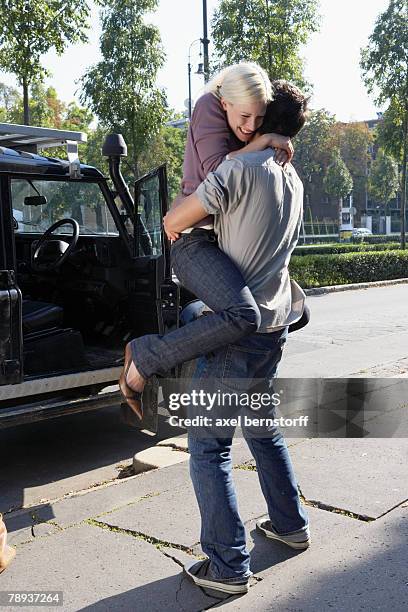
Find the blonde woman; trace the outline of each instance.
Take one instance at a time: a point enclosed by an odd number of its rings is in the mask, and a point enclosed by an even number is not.
[[[218,247],[211,216],[178,234],[167,230],[167,235],[173,242],[171,255],[174,272],[183,286],[211,309],[211,313],[197,319],[178,329],[163,336],[152,334],[135,339],[126,346],[124,368],[119,382],[123,394],[129,406],[141,419],[143,414],[141,396],[146,380],[154,374],[164,375],[175,366],[221,347],[235,342],[244,336],[256,331],[260,324],[260,311],[243,277],[232,261]],[[280,149],[275,159],[283,163],[291,160],[294,151],[289,137],[274,133],[264,134],[251,143],[252,138],[263,123],[268,104],[273,100],[273,89],[266,72],[255,63],[241,63],[226,68],[209,83],[205,94],[197,101],[190,124],[186,146],[183,170],[182,193],[173,206],[181,202],[183,198],[193,193],[210,172],[216,169],[227,156],[262,150],[268,147]]]

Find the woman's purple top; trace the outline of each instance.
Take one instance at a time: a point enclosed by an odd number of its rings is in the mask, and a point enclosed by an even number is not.
[[[186,196],[194,192],[207,175],[219,166],[229,152],[242,148],[245,144],[238,139],[231,130],[228,125],[226,114],[222,107],[219,99],[213,93],[206,93],[197,100],[190,123],[188,133],[183,166],[182,193]]]

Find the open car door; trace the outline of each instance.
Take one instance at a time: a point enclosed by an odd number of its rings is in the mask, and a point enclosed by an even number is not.
[[[15,274],[15,257],[13,237],[14,226],[11,205],[9,198],[8,182],[6,177],[0,177],[0,184],[0,385],[15,384],[21,382],[23,374],[22,361],[22,321],[21,317],[22,299],[21,293],[17,285]]]
[[[163,334],[179,325],[179,287],[171,280],[170,246],[163,228],[163,218],[167,211],[168,201],[166,167],[162,165],[139,179],[135,184],[135,232],[134,249],[135,276],[131,302],[131,309],[138,318],[138,335],[149,333]],[[158,396],[159,385],[157,379],[153,378],[146,386],[143,398],[144,417],[141,422],[134,422],[139,428],[157,432]],[[156,304],[155,310],[151,308],[152,303]]]

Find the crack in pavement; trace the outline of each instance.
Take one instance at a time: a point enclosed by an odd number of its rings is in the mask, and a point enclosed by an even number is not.
[[[371,522],[376,520],[376,518],[367,515],[356,513],[350,510],[333,506],[316,500],[310,500],[303,498],[302,501],[306,506],[314,507],[321,510],[343,515],[353,519],[358,520],[364,522]]]
[[[376,520],[383,517],[391,512],[397,508],[402,507],[407,507],[403,504],[407,504],[408,500],[408,498],[400,502],[382,514],[378,516]]]
[[[299,484],[298,485],[298,490],[300,498],[303,504],[307,506],[314,507],[321,510],[339,514],[341,514],[344,516],[365,522],[371,522],[377,519],[367,515],[363,515],[349,510],[333,506],[317,500],[311,500],[307,499],[303,493]]]
[[[154,545],[160,550],[160,546],[180,550],[192,556],[195,556],[191,548],[187,546],[163,540],[135,530],[127,529],[105,523],[91,519],[86,519],[84,523],[114,532],[132,536],[137,539],[140,539]]]

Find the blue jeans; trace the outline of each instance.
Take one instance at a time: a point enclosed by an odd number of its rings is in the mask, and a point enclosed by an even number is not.
[[[201,545],[204,553],[210,558],[212,571],[216,577],[225,578],[250,575],[249,556],[246,546],[245,529],[239,514],[235,490],[232,478],[231,446],[234,432],[232,427],[225,438],[199,437],[189,430],[190,472],[201,516]],[[308,527],[308,516],[300,502],[296,480],[285,440],[280,433],[266,438],[255,438],[242,426],[243,435],[256,462],[259,481],[266,503],[270,520],[278,533],[283,534],[307,531]],[[275,378],[287,334],[287,329],[267,334],[252,334],[235,343],[199,360],[194,380],[213,379],[216,386],[231,383],[233,379],[242,379],[239,390],[251,387],[251,379]]]
[[[189,234],[185,234],[173,244],[171,253],[173,270],[183,286],[206,304],[213,312],[162,336],[155,334],[146,335],[135,339],[131,343],[133,360],[141,374],[146,378],[156,374],[164,376],[174,367],[233,342],[257,330],[261,321],[259,309],[240,272],[229,258],[218,247],[215,235],[212,231],[197,229]]]

